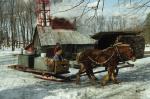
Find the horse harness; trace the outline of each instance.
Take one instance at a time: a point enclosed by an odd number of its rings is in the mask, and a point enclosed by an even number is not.
[[[119,53],[118,47],[114,46],[117,53],[117,55],[121,61],[121,62],[125,63],[125,62],[121,56],[120,51]]]
[[[101,63],[99,63],[93,59],[89,56],[88,55],[88,59],[89,59],[94,63],[101,65],[105,64],[106,63],[110,60],[111,60],[111,59],[115,54],[116,51],[117,53],[117,55],[122,62],[125,63],[125,62],[121,56],[119,51],[117,47],[118,46],[112,46],[116,49],[115,50],[112,54],[108,59]],[[86,59],[86,61],[87,61],[87,60]]]
[[[97,64],[102,65],[106,63],[114,56],[115,52],[113,52],[113,53],[108,59],[101,63],[98,63],[98,62],[94,60],[89,56],[88,57],[91,61]]]

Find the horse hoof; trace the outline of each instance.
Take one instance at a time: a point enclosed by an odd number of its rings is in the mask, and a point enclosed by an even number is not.
[[[78,85],[80,84],[80,80],[76,80],[75,82],[77,86]]]
[[[118,75],[118,73],[115,73],[114,76],[117,77]]]
[[[94,80],[90,80],[92,84],[92,85],[96,85],[96,81]]]
[[[95,77],[94,80],[97,81],[98,81],[98,78]]]
[[[105,86],[106,84],[101,83],[101,86]]]
[[[122,82],[117,80],[112,83],[117,84],[121,83]]]
[[[80,82],[76,82],[76,85],[80,85]]]
[[[92,85],[96,85],[96,82],[92,82]]]
[[[105,86],[106,84],[106,82],[101,82],[101,86]]]

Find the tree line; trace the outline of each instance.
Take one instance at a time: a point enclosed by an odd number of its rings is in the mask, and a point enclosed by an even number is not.
[[[24,47],[31,42],[33,33],[34,33],[35,19],[35,5],[33,0],[28,0],[28,2],[27,2],[24,0],[0,0],[0,47],[5,46],[9,47],[11,46],[13,51],[14,49],[15,51],[15,47],[20,47],[22,45]]]
[[[24,47],[29,44],[32,40],[33,35],[36,24],[35,0],[0,0],[0,48],[3,46],[13,47],[12,48],[13,51],[15,48],[16,47]],[[94,13],[94,15],[89,18],[82,19],[77,21],[77,26],[78,30],[82,33],[88,33],[86,32],[95,33],[101,31],[115,31],[134,30],[132,29],[136,30],[140,29],[144,27],[144,34],[147,43],[150,43],[150,26],[150,14],[148,14],[146,19],[145,21],[145,25],[139,21],[134,18],[128,21],[129,20],[125,17],[121,16],[112,16],[108,17],[97,15],[97,13]],[[118,4],[121,4],[126,2],[129,3],[136,3],[135,1],[129,0],[130,1],[122,0],[118,0]],[[96,12],[98,8],[100,2],[103,2],[103,6],[105,5],[106,5],[104,1],[105,0],[99,1],[101,0],[98,0],[96,8],[94,8],[89,10],[93,10],[94,9],[95,11]],[[139,5],[135,9],[144,7],[150,3],[148,2],[144,2],[143,0],[142,6],[140,2]],[[86,11],[87,10],[83,10],[83,12],[81,16],[80,17],[84,15]],[[80,1],[82,2],[78,4],[80,4],[86,1],[82,0]],[[102,11],[103,9],[103,7],[102,6]]]

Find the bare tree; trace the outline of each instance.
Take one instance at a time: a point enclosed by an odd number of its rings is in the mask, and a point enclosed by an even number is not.
[[[4,45],[9,46],[10,42],[13,50],[15,50],[15,47],[20,46],[21,43],[23,42],[24,47],[31,42],[31,39],[33,35],[34,31],[34,24],[32,23],[35,23],[35,16],[34,9],[35,5],[33,0],[28,0],[28,2],[26,2],[22,0],[1,0],[0,3],[0,36],[0,42],[3,43],[7,43]],[[2,39],[3,38],[5,39]]]

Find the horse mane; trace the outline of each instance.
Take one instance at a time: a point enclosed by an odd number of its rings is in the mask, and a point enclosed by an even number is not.
[[[79,63],[80,56],[82,52],[78,52],[80,53],[77,53],[76,57],[76,61]]]

